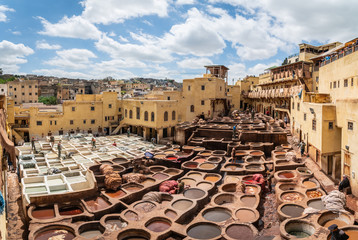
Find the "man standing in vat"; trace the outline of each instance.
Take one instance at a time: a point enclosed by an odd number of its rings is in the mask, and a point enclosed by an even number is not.
[[[58,157],[60,160],[61,156],[61,151],[62,149],[61,140],[60,140],[57,146],[58,150]]]
[[[345,240],[349,239],[349,237],[344,231],[339,229],[337,224],[333,224],[327,228],[331,231],[331,238],[329,239],[334,240]]]
[[[236,123],[233,127],[233,138],[236,138],[236,130],[237,126]]]
[[[35,141],[34,137],[32,137],[31,142],[33,153],[36,153]]]

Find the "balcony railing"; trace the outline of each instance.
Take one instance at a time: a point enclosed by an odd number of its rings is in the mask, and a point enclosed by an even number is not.
[[[248,94],[248,98],[259,99],[264,99],[283,98],[289,98],[293,96],[295,96],[299,94],[303,88],[303,86],[292,86],[294,87],[286,88],[273,89],[256,91],[251,92]]]
[[[13,128],[29,128],[29,124],[24,124],[26,125],[20,124],[15,124],[14,123]]]

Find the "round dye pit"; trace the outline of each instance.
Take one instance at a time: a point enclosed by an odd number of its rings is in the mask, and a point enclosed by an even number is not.
[[[112,191],[107,191],[106,194],[107,195],[112,198],[119,198],[126,195],[126,193],[124,191],[120,190],[114,192]]]
[[[231,183],[235,183],[239,181],[239,178],[234,176],[227,176],[226,178],[226,182]]]
[[[155,172],[159,172],[164,170],[165,168],[157,166],[153,166],[155,167],[150,167],[150,171]]]
[[[162,173],[157,173],[152,176],[154,179],[160,180],[164,180],[170,177],[169,176],[169,175]]]
[[[281,184],[279,187],[280,190],[285,191],[292,190],[296,190],[298,188],[297,185],[293,184]]]
[[[285,160],[286,158],[286,156],[284,155],[275,155],[274,159],[275,158],[278,160]],[[287,161],[286,162],[287,164]]]
[[[282,172],[278,174],[278,177],[284,179],[290,179],[295,177],[295,175],[291,172]]]
[[[211,156],[212,154],[212,152],[210,151],[202,151],[204,152],[200,152],[199,155],[200,156]]]
[[[179,170],[171,168],[166,170],[163,172],[170,175],[175,175],[179,173]]]
[[[211,209],[205,210],[203,213],[203,218],[209,221],[216,222],[220,222],[228,220],[230,217],[231,219],[231,213],[228,209],[222,208],[213,208]]]
[[[321,199],[312,199],[314,200],[309,200],[307,203],[308,207],[310,207],[316,209],[321,210],[325,209],[323,203]]]
[[[110,230],[111,231],[117,231],[127,226],[127,222],[123,221],[121,218],[117,217],[108,217],[106,221],[105,222],[106,229]]]
[[[164,153],[168,155],[171,154],[175,154],[177,152],[173,151],[165,151]]]
[[[354,230],[345,230],[345,232],[349,237],[349,239],[358,239],[358,229]]]
[[[343,212],[339,213],[335,213],[330,211],[326,211],[321,214],[317,221],[319,225],[320,225],[327,228],[333,224],[337,224],[339,228],[343,227],[350,224],[353,224],[353,220],[351,216]]]
[[[183,167],[192,169],[196,169],[198,167],[198,163],[196,162],[187,162],[183,164]]]
[[[218,205],[224,205],[231,204],[235,202],[235,197],[236,199],[235,195],[231,194],[220,194],[216,196],[214,200],[214,203]]]
[[[287,153],[284,151],[273,151],[274,154],[279,155],[283,155],[281,154],[285,155]]]
[[[245,193],[247,194],[251,194],[253,195],[258,193],[259,191],[258,187],[254,186],[246,186],[245,189]]]
[[[304,207],[298,205],[292,204],[283,204],[280,209],[282,212],[284,214],[292,218],[300,217],[303,213],[304,209]]]
[[[177,213],[171,210],[166,210],[165,213],[166,216],[172,219],[175,219],[177,217]]]
[[[200,239],[209,239],[217,237],[221,235],[221,231],[220,227],[214,224],[208,223],[199,223],[195,225],[188,228],[187,233],[188,236],[193,238]]]
[[[156,157],[154,158],[162,159],[166,157],[166,155],[164,154],[158,154],[154,156]]]
[[[131,192],[135,192],[140,190],[144,188],[142,185],[137,184],[133,183],[130,183],[122,187],[125,190]]]
[[[147,178],[142,182],[141,183],[142,185],[147,186],[151,185],[155,183],[155,180],[151,178]]]
[[[135,212],[128,210],[130,211],[127,211],[124,215],[124,216],[127,220],[134,221],[138,221],[139,219],[138,214],[135,213]]]
[[[190,173],[189,172],[188,177],[192,178],[196,180],[201,180],[202,179],[202,175],[199,173]]]
[[[220,177],[216,175],[206,175],[204,179],[204,180],[209,181],[215,183],[220,180]]]
[[[84,201],[86,202],[86,205],[90,211],[98,211],[106,208],[110,206],[110,203],[106,201],[103,197],[97,197],[97,198]]]
[[[264,152],[260,151],[251,151],[250,154],[252,156],[264,156]]]
[[[248,170],[255,170],[257,171],[264,170],[264,169],[263,165],[259,164],[249,164],[244,167]]]
[[[225,169],[232,171],[238,171],[243,169],[243,166],[239,164],[227,164],[226,166],[225,164]]]
[[[226,184],[222,186],[222,190],[225,192],[236,192],[237,184],[235,183],[230,183]]]
[[[83,213],[83,210],[81,208],[74,206],[64,206],[59,208],[59,212],[61,216],[65,216],[78,215]]]
[[[45,228],[38,233],[36,233],[34,239],[37,240],[60,239],[63,240],[71,240],[75,238],[75,236],[74,231],[69,229],[69,228],[57,226],[53,226]]]
[[[281,196],[282,201],[287,202],[298,202],[302,201],[305,197],[302,193],[296,192],[284,192],[286,193],[282,193]]]
[[[184,199],[180,199],[180,200],[175,201],[172,205],[173,208],[180,211],[184,211],[192,207],[193,203],[192,201]]]
[[[179,158],[175,156],[169,156],[165,158],[166,160],[171,161],[175,161]]]
[[[212,163],[202,163],[202,165],[201,163],[199,167],[202,169],[209,170],[215,169],[214,168],[218,165],[216,165]]]
[[[235,215],[239,222],[244,223],[251,223],[257,220],[257,217],[254,211],[250,209],[242,208],[236,211]]]
[[[221,158],[217,157],[209,157],[207,160],[208,162],[217,163],[221,162],[223,160]]]
[[[102,233],[100,230],[87,230],[89,231],[85,231],[81,233],[80,232],[80,236],[88,239],[91,239],[99,236],[103,234]]]
[[[255,196],[249,196],[243,195],[245,196],[241,196],[240,199],[240,200],[243,204],[243,206],[248,207],[254,207],[256,203],[256,199],[257,200]]]
[[[195,188],[192,188],[185,190],[183,194],[184,196],[185,197],[191,199],[199,199],[203,197],[204,195],[205,197],[205,191],[204,191],[200,189]]]
[[[208,182],[201,182],[196,185],[196,186],[201,189],[205,190],[209,190],[213,187],[212,183]]]
[[[195,162],[202,163],[206,161],[206,159],[204,158],[198,158],[194,160]]]
[[[286,223],[284,227],[285,230],[288,234],[293,236],[297,238],[305,238],[310,236],[314,234],[315,230],[315,227],[311,224],[309,222],[298,220],[291,220],[287,222]]]
[[[134,208],[137,212],[143,213],[147,213],[153,211],[156,207],[157,206],[154,203],[150,202],[145,201],[147,202],[142,202],[135,205]]]
[[[251,228],[249,226],[237,224],[232,224],[226,228],[226,233],[230,238],[240,240],[254,240],[255,237],[253,232]]]
[[[49,207],[43,208],[37,207],[36,209],[32,210],[31,216],[32,214],[33,218],[40,219],[50,219],[55,217],[55,212],[53,207]]]
[[[151,220],[145,225],[146,227],[146,228],[154,232],[161,232],[165,231],[171,227],[171,225],[170,221],[162,218],[159,218]]]
[[[129,161],[123,158],[119,158],[117,159],[113,159],[112,161],[117,164],[121,164],[126,163]]]
[[[316,190],[308,190],[306,193],[307,197],[310,199],[315,198],[319,198],[323,196],[323,195],[320,191]]]
[[[317,184],[315,182],[307,180],[308,181],[304,181],[303,184],[305,188],[310,188],[308,189],[315,188],[317,187]]]
[[[194,186],[196,185],[196,181],[194,179],[190,178],[182,178],[181,181],[184,182],[185,185]]]

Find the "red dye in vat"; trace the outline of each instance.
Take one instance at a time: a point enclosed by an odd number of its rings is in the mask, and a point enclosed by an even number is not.
[[[76,215],[83,213],[82,209],[78,208],[79,207],[75,207],[69,206],[71,207],[64,207],[60,209],[60,214],[61,216]]]
[[[86,203],[88,207],[91,211],[96,211],[101,210],[111,205],[106,201],[106,200],[101,197],[97,197],[96,199],[87,200]]]
[[[168,157],[165,159],[173,161],[177,160],[177,157],[176,157],[170,156],[172,157]]]
[[[41,219],[50,219],[55,217],[55,213],[53,208],[38,208],[32,211],[32,215],[34,218]]]
[[[119,190],[115,192],[106,192],[107,195],[112,198],[119,198],[127,194],[123,191],[121,190]]]
[[[290,178],[293,178],[294,176],[294,174],[290,172],[283,172],[285,173],[280,173],[278,176],[281,178],[288,178],[286,179]]]

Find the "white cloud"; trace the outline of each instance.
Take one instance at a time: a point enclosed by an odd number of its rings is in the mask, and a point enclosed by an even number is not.
[[[271,62],[266,64],[260,63],[257,64],[249,68],[248,69],[244,63],[233,63],[228,66],[229,70],[229,79],[231,82],[231,79],[237,79],[241,78],[241,79],[249,75],[253,75],[257,76],[262,73],[268,68],[276,65],[276,66],[280,65],[282,61],[278,60],[274,61],[276,62]]]
[[[115,37],[116,35],[112,30],[108,35],[111,37]]]
[[[206,65],[211,65],[214,63],[208,58],[185,58],[184,60],[177,62],[177,63],[180,68],[191,69],[204,69],[202,68]]]
[[[178,5],[191,5],[196,3],[196,1],[194,0],[177,0],[176,3]]]
[[[77,38],[82,39],[97,39],[101,36],[101,32],[97,28],[97,27],[85,19],[80,16],[74,16],[70,18],[65,16],[57,23],[52,24],[45,19],[41,17],[39,17],[44,28],[44,30],[38,33],[45,35],[57,37]]]
[[[167,17],[167,9],[169,5],[169,0],[108,0],[104,1],[100,0],[85,0],[80,3],[85,8],[82,14],[83,17],[93,23],[101,23],[103,24],[118,23],[122,22],[127,19],[149,15],[157,15],[160,17]]]
[[[31,48],[26,46],[23,44],[15,44],[11,42],[4,40],[0,42],[0,56],[4,56],[0,58],[0,67],[6,72],[18,72],[19,68],[18,64],[22,64],[27,63],[27,59],[25,57],[34,53],[34,52]]]
[[[173,51],[179,54],[191,54],[199,56],[213,56],[211,55],[222,53],[226,45],[224,41],[218,33],[218,32],[213,29],[208,20],[198,9],[194,8],[188,11],[188,17],[185,23],[172,26],[169,33],[165,34],[162,43],[163,46],[167,46],[169,48]]]
[[[130,41],[126,38],[122,36],[119,36],[120,41],[124,42],[128,42]]]
[[[89,74],[84,73],[80,72],[71,72],[59,69],[39,69],[31,71],[36,74],[50,76],[61,77],[74,78],[93,79],[93,78],[94,77]]]
[[[6,12],[14,12],[15,10],[4,5],[0,5],[0,22],[6,22],[8,20],[6,14]]]
[[[55,44],[52,45],[48,43],[44,40],[40,41],[37,41],[36,43],[36,47],[37,49],[41,49],[56,50],[61,49],[61,45]]]
[[[46,64],[57,66],[62,68],[79,69],[84,69],[88,68],[91,63],[90,58],[96,58],[96,55],[90,51],[86,49],[66,49],[68,50],[56,51],[57,55],[55,58],[51,59],[48,61],[46,61]]]
[[[20,36],[18,35],[21,35],[21,32],[19,31],[12,31],[12,34]]]

